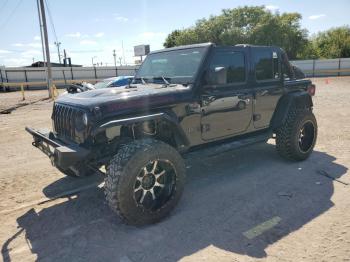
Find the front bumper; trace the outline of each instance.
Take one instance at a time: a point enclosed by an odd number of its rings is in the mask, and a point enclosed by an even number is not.
[[[45,132],[26,127],[25,130],[33,136],[33,140],[32,145],[36,147],[49,157],[53,165],[65,170],[81,162],[86,159],[90,155],[90,151],[77,145],[65,144],[56,138],[52,132]]]

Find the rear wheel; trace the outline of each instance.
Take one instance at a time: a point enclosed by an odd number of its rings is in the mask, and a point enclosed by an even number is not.
[[[126,223],[136,225],[143,225],[157,222],[169,214],[176,205],[182,195],[185,178],[185,169],[183,161],[178,152],[172,147],[160,141],[147,139],[132,142],[121,148],[117,154],[111,161],[107,171],[107,175],[105,179],[105,192],[107,201],[111,209],[117,213]]]
[[[276,130],[276,147],[279,154],[283,157],[288,159],[300,161],[300,160],[304,160],[309,157],[312,152],[316,142],[317,136],[317,123],[314,114],[309,110],[300,110],[294,109],[289,112],[286,121],[283,126]]]

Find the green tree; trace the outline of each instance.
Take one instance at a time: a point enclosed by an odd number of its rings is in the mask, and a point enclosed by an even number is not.
[[[290,58],[295,59],[308,43],[307,36],[307,31],[300,26],[301,15],[297,13],[272,13],[263,6],[256,6],[250,7],[246,6],[233,9],[224,9],[220,15],[198,20],[194,26],[187,29],[173,31],[167,38],[164,44],[165,48],[174,46],[204,42],[211,42],[223,45],[233,45],[243,43],[261,45],[275,45],[280,46],[285,49]]]
[[[319,33],[311,39],[312,46],[313,46],[317,57],[322,58],[333,58],[346,57],[350,57],[350,26],[343,26],[341,27],[333,28],[324,32]]]
[[[168,35],[164,44],[165,47],[170,47],[177,46],[177,41],[176,41],[179,36],[180,36],[181,32],[178,30],[176,30],[174,31]]]
[[[314,43],[313,41],[308,41],[306,45],[304,46],[303,50],[300,51],[297,55],[297,59],[317,59],[319,58],[319,54],[318,53],[317,48]]]

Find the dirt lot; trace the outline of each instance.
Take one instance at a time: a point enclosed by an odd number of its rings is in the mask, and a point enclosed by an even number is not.
[[[52,102],[47,100],[19,108],[10,114],[0,116],[0,210],[0,241],[2,256],[4,261],[148,261],[306,261],[350,261],[350,177],[348,169],[350,165],[350,78],[329,78],[328,85],[325,79],[316,79],[317,94],[314,100],[319,127],[318,143],[312,156],[305,162],[293,163],[282,160],[275,151],[273,141],[221,154],[211,158],[187,159],[188,180],[182,200],[171,216],[159,224],[141,228],[123,225],[106,206],[101,186],[102,178],[74,179],[65,177],[51,166],[47,158],[31,145],[31,138],[24,130],[24,126],[49,127]],[[6,94],[0,93],[0,105],[16,94],[20,99],[20,92]],[[77,188],[83,191],[68,198],[59,196]],[[43,96],[47,91],[36,91],[32,96]]]

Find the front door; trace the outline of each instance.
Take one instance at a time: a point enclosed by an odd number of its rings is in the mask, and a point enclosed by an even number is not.
[[[253,90],[249,89],[247,84],[248,75],[247,54],[245,49],[230,47],[224,48],[216,48],[211,57],[202,89],[201,100],[201,118],[202,140],[213,140],[219,138],[228,137],[245,132],[249,126],[252,119],[252,108]]]

